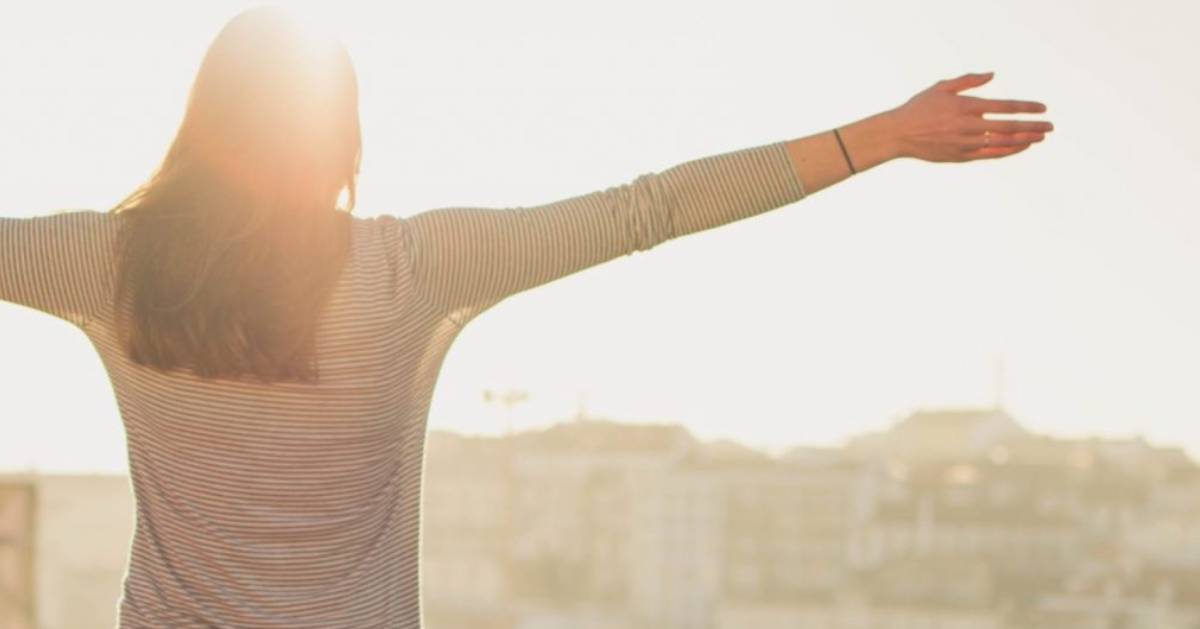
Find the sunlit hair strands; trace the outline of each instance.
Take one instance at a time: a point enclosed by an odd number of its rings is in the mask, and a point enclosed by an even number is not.
[[[117,273],[114,289],[119,329],[134,362],[162,369],[191,368],[200,376],[239,378],[247,373],[266,381],[316,379],[315,336],[317,320],[349,256],[350,214],[354,208],[361,151],[357,79],[347,51],[341,43],[315,34],[282,8],[267,6],[247,10],[229,21],[208,48],[192,86],[183,120],[166,156],[151,177],[110,211],[123,217],[116,245]]]

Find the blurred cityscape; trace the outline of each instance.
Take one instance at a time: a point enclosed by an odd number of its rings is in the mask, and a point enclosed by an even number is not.
[[[920,409],[879,433],[856,436],[837,448],[796,447],[775,458],[730,441],[700,442],[680,425],[631,424],[583,416],[546,428],[487,438],[431,430],[428,440],[423,512],[422,575],[426,626],[432,629],[1009,629],[1200,629],[1200,468],[1179,448],[1152,446],[1142,439],[1060,439],[1031,433],[1000,408]],[[7,629],[112,629],[132,524],[133,507],[127,477],[0,473],[0,627]]]

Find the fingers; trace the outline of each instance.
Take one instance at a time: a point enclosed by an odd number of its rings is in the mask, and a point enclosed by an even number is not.
[[[1001,157],[1021,152],[1027,149],[1034,143],[1042,141],[1044,134],[1027,132],[1012,134],[991,134],[985,139],[983,135],[973,136],[963,147],[963,161]]]
[[[962,75],[953,79],[949,79],[938,82],[934,87],[939,90],[954,93],[962,91],[966,89],[979,86],[991,80],[994,75],[993,71],[985,73],[974,73]]]
[[[967,150],[992,147],[1005,147],[1023,145],[1038,142],[1044,140],[1044,134],[1037,132],[1024,132],[1011,134],[990,133],[986,138],[983,134],[966,136],[962,146]]]
[[[1044,103],[1033,101],[994,99],[987,99],[969,96],[960,96],[967,104],[967,109],[973,113],[1041,113],[1048,109]]]
[[[1027,150],[1032,145],[1027,143],[1018,145],[999,147],[991,146],[970,151],[964,154],[964,161],[980,159],[989,159],[1008,156]]]
[[[1026,132],[1046,133],[1054,130],[1053,124],[1047,121],[994,120],[980,119],[966,123],[963,128],[965,132],[972,134],[981,134],[987,130],[994,134],[1000,133],[1007,134]]]

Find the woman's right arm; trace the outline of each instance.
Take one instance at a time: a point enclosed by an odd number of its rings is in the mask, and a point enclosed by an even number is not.
[[[852,174],[834,135],[826,131],[808,136],[707,156],[639,176],[630,182],[538,206],[503,209],[455,207],[430,210],[397,221],[413,290],[435,313],[461,325],[506,297],[624,255],[647,250],[664,241],[719,226],[791,204]],[[898,108],[838,128],[858,173],[902,155],[933,161],[981,159],[1016,153],[1041,137],[1011,133],[1044,123],[982,120],[981,111],[1041,111],[1040,104],[974,99],[952,93],[985,82],[973,74],[937,83]],[[984,129],[993,131],[989,148],[979,149],[974,146]]]

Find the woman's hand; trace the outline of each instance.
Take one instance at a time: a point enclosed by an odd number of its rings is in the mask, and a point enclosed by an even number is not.
[[[1053,125],[1046,121],[992,120],[983,118],[984,113],[1040,113],[1046,111],[1046,105],[1036,101],[996,100],[960,95],[960,91],[982,85],[993,79],[993,73],[964,75],[957,78],[940,81],[909,99],[906,103],[887,113],[894,128],[901,156],[933,162],[959,162],[1008,156],[1025,150],[1033,143],[1041,141],[1045,133],[1053,130]]]

